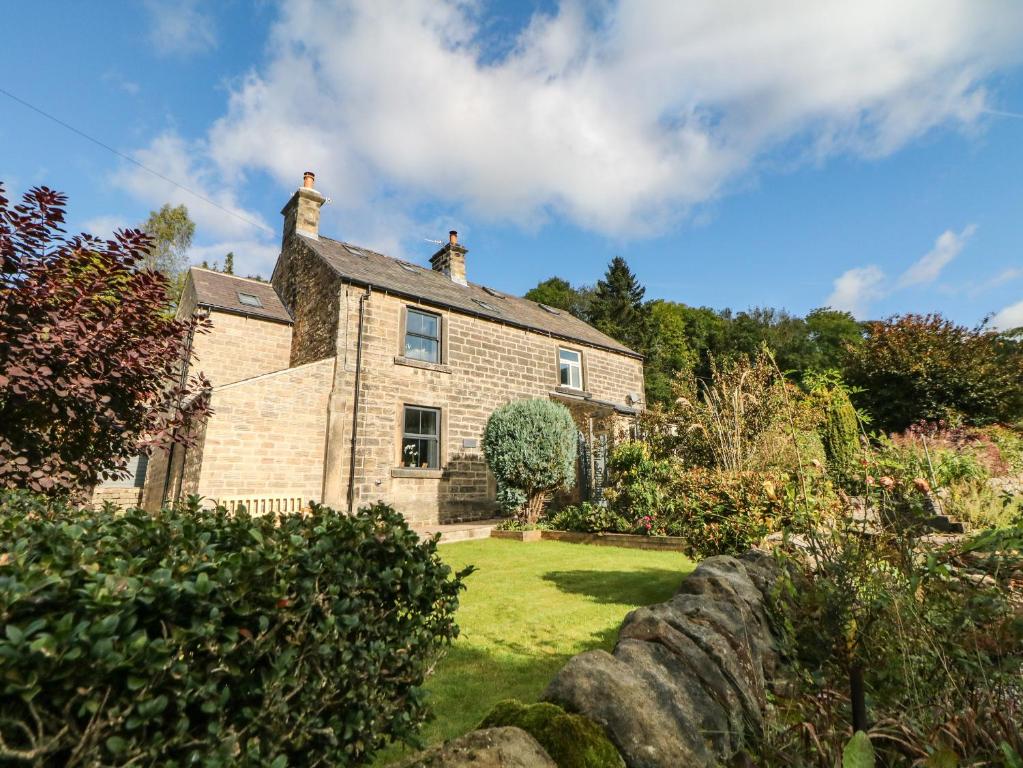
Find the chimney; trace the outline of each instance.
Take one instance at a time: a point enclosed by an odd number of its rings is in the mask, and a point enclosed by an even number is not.
[[[445,245],[431,257],[431,265],[434,270],[442,273],[449,277],[452,281],[464,286],[467,285],[465,260],[466,248],[458,244],[458,232],[453,230],[449,232],[449,243]]]
[[[327,199],[314,188],[315,180],[315,174],[310,171],[305,171],[303,179],[303,185],[293,195],[281,212],[284,217],[283,241],[287,241],[291,235],[298,233],[314,239],[318,239],[320,208]]]

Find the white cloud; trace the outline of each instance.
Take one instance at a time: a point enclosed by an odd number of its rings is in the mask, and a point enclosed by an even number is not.
[[[983,293],[994,289],[1023,277],[1023,268],[1011,267],[1005,269],[993,277],[977,286],[972,288],[969,295],[973,298]]]
[[[234,89],[225,116],[214,124],[208,136],[208,158],[228,180],[237,181],[248,170],[266,171],[290,189],[307,167],[317,171],[321,187],[351,219],[385,199],[397,207],[432,198],[518,223],[534,223],[551,214],[566,216],[580,226],[609,234],[648,235],[721,193],[768,160],[820,160],[840,153],[883,156],[938,125],[971,125],[989,108],[984,79],[1021,59],[1023,11],[1011,0],[981,4],[960,0],[787,2],[626,2],[588,6],[565,0],[552,15],[536,14],[503,57],[488,55],[501,43],[490,38],[478,3],[422,1],[325,3],[297,0],[284,4],[270,39],[267,64]]]
[[[1005,307],[991,317],[989,324],[992,328],[999,330],[1012,330],[1018,328],[1023,328],[1023,300]]]
[[[936,240],[933,248],[905,271],[899,281],[899,286],[904,287],[929,284],[934,282],[939,276],[944,267],[959,255],[966,243],[976,230],[976,226],[971,224],[958,233],[948,230],[942,233]]]
[[[157,174],[152,173],[139,166],[126,164],[114,174],[114,183],[154,208],[166,203],[174,205],[184,204],[201,234],[224,238],[250,237],[262,231],[271,236],[277,232],[257,214],[238,205],[234,191],[218,177],[213,167],[202,162],[203,148],[201,143],[189,144],[175,134],[167,133],[158,137],[146,148],[133,153],[134,159]],[[187,189],[182,188],[166,180],[170,178]],[[200,199],[197,195],[212,201],[215,205]]]
[[[203,52],[216,46],[217,39],[215,23],[211,15],[198,8],[198,0],[146,0],[145,4],[151,18],[150,40],[159,53],[185,55]]]
[[[870,302],[884,295],[883,284],[885,280],[885,274],[878,266],[868,266],[849,269],[834,281],[832,293],[825,302],[830,308],[849,312],[858,319],[866,319]]]

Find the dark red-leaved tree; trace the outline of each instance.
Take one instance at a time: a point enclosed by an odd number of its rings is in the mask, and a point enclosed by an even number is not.
[[[188,442],[188,422],[208,416],[208,382],[201,374],[186,380],[184,362],[189,355],[191,335],[204,329],[196,320],[178,321],[169,315],[166,277],[137,267],[150,245],[147,236],[136,230],[120,231],[107,241],[83,234],[67,238],[62,227],[67,196],[44,187],[30,190],[19,205],[10,205],[0,184],[0,441],[0,488],[25,488],[52,495],[80,494],[104,476],[123,474],[126,463],[134,455],[173,442]]]

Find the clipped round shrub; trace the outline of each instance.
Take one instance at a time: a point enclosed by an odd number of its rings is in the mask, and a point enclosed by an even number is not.
[[[517,490],[525,495],[524,522],[534,524],[542,511],[547,494],[559,488],[570,488],[575,479],[578,430],[569,411],[565,406],[547,399],[525,399],[512,402],[495,410],[489,418],[484,431],[482,446],[484,456],[500,487]]]
[[[624,761],[601,727],[593,721],[581,715],[568,713],[558,705],[544,702],[528,705],[514,699],[498,702],[480,724],[480,728],[514,726],[526,731],[537,741],[560,768],[624,768]]]
[[[199,509],[197,502],[156,513],[77,510],[22,493],[0,494],[0,733],[8,751],[35,752],[34,765],[358,766],[387,740],[410,741],[427,715],[422,682],[439,649],[458,635],[454,619],[463,573],[455,574],[437,557],[435,540],[421,541],[396,511],[380,503],[349,516],[324,507],[279,519]]]

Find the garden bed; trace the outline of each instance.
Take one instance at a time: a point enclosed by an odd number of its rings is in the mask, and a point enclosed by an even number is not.
[[[529,542],[543,540],[551,540],[572,543],[588,544],[600,546],[611,546],[650,550],[684,552],[686,540],[680,537],[625,534],[598,532],[592,533],[552,530],[507,531],[495,530],[490,533],[493,538],[509,539]]]

